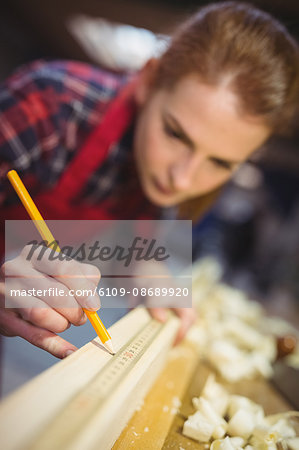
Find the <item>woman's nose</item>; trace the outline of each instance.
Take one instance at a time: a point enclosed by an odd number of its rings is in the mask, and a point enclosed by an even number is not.
[[[198,170],[200,164],[203,158],[196,158],[192,155],[191,155],[174,163],[170,171],[172,183],[174,188],[179,191],[186,191],[191,187],[195,177],[195,175]]]

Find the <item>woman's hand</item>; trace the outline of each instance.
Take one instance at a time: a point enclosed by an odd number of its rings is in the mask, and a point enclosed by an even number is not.
[[[3,264],[1,268],[0,291],[0,333],[6,336],[19,336],[36,346],[42,348],[58,358],[64,358],[78,348],[56,335],[69,328],[72,324],[77,326],[82,325],[86,322],[87,318],[82,308],[94,311],[98,310],[101,305],[96,290],[101,275],[98,269],[92,265],[80,263],[74,260],[62,260],[49,258],[51,250],[40,246],[32,253],[32,247],[27,245],[18,257]],[[33,295],[20,296],[11,291],[21,290],[25,292],[35,289]],[[38,256],[42,249],[43,255],[39,261]],[[51,294],[59,292],[59,296]],[[8,304],[9,308],[4,307]]]
[[[197,316],[194,308],[174,308],[172,309],[181,320],[180,327],[177,334],[174,344],[175,345],[182,341],[186,334],[189,329],[195,321]],[[167,308],[149,308],[149,311],[152,317],[164,323],[167,319]]]

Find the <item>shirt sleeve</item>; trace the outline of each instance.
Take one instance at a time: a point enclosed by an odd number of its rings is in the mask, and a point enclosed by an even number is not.
[[[47,62],[43,61],[37,61],[19,69],[0,86],[0,207],[11,203],[7,197],[9,189],[6,175],[9,170],[15,169],[23,179],[29,178],[33,186],[45,187],[54,185],[92,129],[101,119],[106,106],[112,97],[119,84],[120,80],[88,64],[62,61]]]

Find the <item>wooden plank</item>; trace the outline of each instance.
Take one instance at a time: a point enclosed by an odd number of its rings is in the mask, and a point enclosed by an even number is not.
[[[101,441],[101,449],[110,448],[131,416],[140,400],[151,386],[162,367],[178,327],[178,319],[171,316],[165,325],[161,325],[149,348],[140,357],[132,369],[125,376],[104,405],[99,404],[91,417],[86,417],[84,405],[79,409],[71,411],[81,418],[84,426],[75,428],[74,439],[69,439],[69,433],[66,433],[67,441],[65,441],[65,429],[74,429],[73,420],[69,421],[67,426],[62,422],[62,428],[55,418],[60,416],[65,411],[69,411],[69,406],[96,378],[114,357],[104,350],[97,338],[80,349],[69,357],[49,369],[4,400],[0,405],[0,430],[2,447],[7,450],[14,449],[36,448],[65,449],[86,449],[99,448],[97,441]],[[125,343],[132,339],[153,321],[147,311],[142,308],[137,308],[112,326],[109,330],[117,351],[121,351]]]

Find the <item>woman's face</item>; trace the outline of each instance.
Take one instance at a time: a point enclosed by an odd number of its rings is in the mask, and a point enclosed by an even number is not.
[[[235,95],[224,86],[213,87],[202,83],[191,75],[181,80],[170,90],[150,91],[141,83],[137,89],[136,96],[140,106],[134,138],[134,151],[139,177],[145,194],[152,203],[164,207],[175,205],[213,190],[227,181],[242,162],[269,137],[270,131],[258,118],[242,115],[237,112]]]

